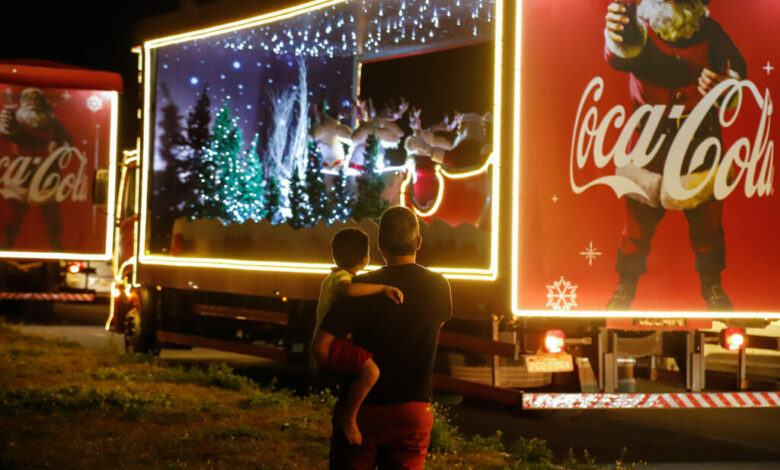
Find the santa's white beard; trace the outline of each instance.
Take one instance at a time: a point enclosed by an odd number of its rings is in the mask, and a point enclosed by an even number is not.
[[[709,14],[708,10],[700,0],[692,0],[684,2],[666,2],[662,0],[642,0],[637,9],[637,15],[646,20],[655,33],[664,40],[670,42],[691,38],[701,28],[703,21]]]
[[[49,111],[38,110],[31,107],[23,107],[17,109],[16,116],[17,121],[24,125],[33,129],[44,129],[48,127],[53,117],[53,113]]]

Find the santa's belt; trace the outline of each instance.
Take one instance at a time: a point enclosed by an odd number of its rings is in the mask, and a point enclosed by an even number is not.
[[[711,109],[705,116],[698,128],[696,134],[699,134],[702,130],[711,131],[715,130],[718,123],[718,109]],[[688,114],[683,114],[676,118],[671,118],[666,121],[666,127],[661,130],[663,133],[676,132],[680,129],[685,121],[690,115]]]

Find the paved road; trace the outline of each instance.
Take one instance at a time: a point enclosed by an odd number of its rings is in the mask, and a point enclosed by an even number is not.
[[[620,456],[623,448],[629,449],[627,460],[648,462],[647,469],[718,470],[780,470],[780,409],[670,410],[587,411],[575,416],[568,414],[531,414],[485,403],[467,401],[452,409],[456,416],[454,421],[465,434],[493,435],[497,429],[503,431],[505,444],[509,445],[520,437],[544,439],[556,455],[566,455],[570,447],[579,454],[586,448],[599,462],[610,462]],[[106,308],[101,306],[58,305],[46,325],[26,325],[22,327],[25,332],[53,338],[64,338],[77,341],[90,348],[123,348],[122,336],[107,333],[101,326],[106,317]],[[268,360],[235,354],[195,348],[191,350],[162,350],[161,359],[172,362],[226,362],[239,370],[262,376],[279,367]]]

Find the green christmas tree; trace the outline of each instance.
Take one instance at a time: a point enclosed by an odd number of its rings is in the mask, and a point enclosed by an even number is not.
[[[301,177],[298,170],[294,168],[290,184],[289,196],[291,217],[287,222],[296,229],[311,225],[312,217],[312,212],[304,181]]]
[[[334,182],[331,192],[329,193],[330,207],[330,214],[328,218],[328,225],[338,222],[345,222],[350,218],[353,202],[353,197],[352,193],[349,189],[349,178],[343,166],[340,166],[338,174]]]
[[[275,223],[281,223],[282,221],[279,212],[281,208],[281,202],[282,198],[280,185],[278,179],[273,175],[268,177],[265,183],[263,199],[265,203],[264,218],[270,222]]]
[[[305,190],[308,197],[311,215],[310,221],[306,225],[313,226],[320,220],[327,219],[332,211],[330,205],[330,198],[326,197],[326,187],[323,173],[322,172],[323,166],[321,153],[316,140],[310,139],[308,149],[308,156],[305,177],[306,186]]]
[[[357,178],[358,188],[357,198],[351,213],[352,218],[359,221],[364,218],[378,218],[390,206],[389,201],[381,196],[385,188],[385,180],[384,176],[376,171],[378,160],[380,155],[379,144],[374,132],[368,136],[366,141],[363,173]]]
[[[240,151],[242,144],[242,136],[236,118],[232,118],[228,99],[217,115],[212,131],[213,135],[202,156],[202,164],[198,165],[197,172],[194,176],[194,181],[199,197],[196,206],[192,212],[194,218],[218,218],[226,223],[232,219],[231,209],[233,205],[236,192],[240,186],[242,177],[240,162]]]
[[[226,196],[226,203],[232,219],[240,223],[250,219],[259,221],[265,217],[265,210],[263,172],[262,164],[257,151],[259,136],[255,135],[249,151],[242,155],[241,160],[235,165],[228,183],[229,187]]]

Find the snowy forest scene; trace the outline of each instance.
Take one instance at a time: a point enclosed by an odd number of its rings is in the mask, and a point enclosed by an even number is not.
[[[153,253],[187,255],[194,244],[174,228],[205,219],[210,230],[220,232],[245,224],[267,231],[283,224],[284,232],[332,229],[376,220],[388,206],[400,203],[414,208],[423,221],[441,218],[443,228],[469,224],[469,243],[476,259],[485,257],[479,233],[488,229],[490,214],[490,160],[492,144],[493,2],[446,2],[438,0],[380,1],[352,1],[275,22],[155,49],[153,156],[149,205],[149,250]],[[223,256],[218,248],[197,255]],[[478,177],[463,179],[459,173],[478,173]]]

